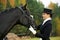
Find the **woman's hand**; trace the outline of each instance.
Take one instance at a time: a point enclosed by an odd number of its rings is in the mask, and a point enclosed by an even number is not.
[[[29,29],[35,36],[36,33],[36,29],[35,31],[31,25]]]

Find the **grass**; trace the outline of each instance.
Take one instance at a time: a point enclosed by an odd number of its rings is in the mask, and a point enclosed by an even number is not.
[[[15,40],[13,39],[20,40],[39,40],[39,38],[34,37],[34,38],[29,36],[25,36],[19,37],[15,34],[13,33],[8,33],[7,38],[8,36],[8,40]],[[58,37],[50,37],[51,40],[60,40],[60,37],[56,36]]]
[[[50,37],[50,40],[60,40],[60,37]],[[39,38],[32,38],[29,40],[39,40]]]
[[[52,37],[49,39],[54,40],[60,40],[60,37]]]

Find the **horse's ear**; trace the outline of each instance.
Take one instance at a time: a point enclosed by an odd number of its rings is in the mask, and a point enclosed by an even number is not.
[[[27,4],[26,5],[25,3],[24,8],[26,8]]]
[[[27,4],[26,3],[23,7],[22,3],[19,8],[21,7],[23,10],[27,10],[26,9]]]

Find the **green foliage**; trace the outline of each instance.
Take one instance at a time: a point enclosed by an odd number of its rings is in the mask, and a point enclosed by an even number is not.
[[[20,4],[19,0],[15,0],[15,6],[18,6],[16,7],[20,6]]]
[[[12,8],[9,2],[9,0],[7,0],[7,7],[5,8]]]
[[[27,28],[23,26],[18,24],[19,25],[15,25],[14,28],[9,32],[12,32],[18,34],[25,33],[27,30]]]
[[[55,18],[53,18],[52,21],[52,32],[51,36],[56,36],[56,25]]]
[[[59,4],[55,4],[54,9],[53,8],[54,17],[55,17],[59,16],[60,18],[60,6],[57,5]]]
[[[0,5],[0,11],[4,9],[2,9],[3,7],[2,3],[1,2]]]
[[[0,3],[0,12],[4,10],[6,8],[4,8],[2,3]]]
[[[42,11],[43,11],[44,5],[40,2],[35,1],[37,0],[28,0],[27,4],[29,5],[27,6],[29,9],[32,15],[33,15],[37,25],[40,23]]]
[[[60,18],[60,6],[57,5],[59,4],[55,4],[54,6],[53,13],[53,20],[52,24],[53,28],[53,36],[58,35],[57,33],[59,33],[59,24],[60,26],[59,22],[60,22],[57,18],[59,18],[60,20],[59,16]]]

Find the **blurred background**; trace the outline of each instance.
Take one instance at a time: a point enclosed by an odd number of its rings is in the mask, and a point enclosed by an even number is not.
[[[34,18],[34,19],[36,23],[36,25],[38,25],[42,22],[42,18],[41,15],[43,11],[44,8],[49,8],[53,10],[53,14],[52,23],[53,31],[52,29],[51,37],[59,37],[60,39],[59,35],[60,37],[60,0],[0,0],[0,12],[1,12],[7,9],[18,7],[22,4],[23,5],[27,4],[27,8],[30,12],[32,16],[33,14]],[[27,33],[27,28],[19,24],[15,25],[15,26],[10,32],[10,33],[14,33],[18,35],[20,35],[24,36],[22,35]],[[34,37],[32,35],[34,34],[30,33],[29,29],[28,32],[29,36],[30,36]],[[58,40],[60,40],[59,38]]]

